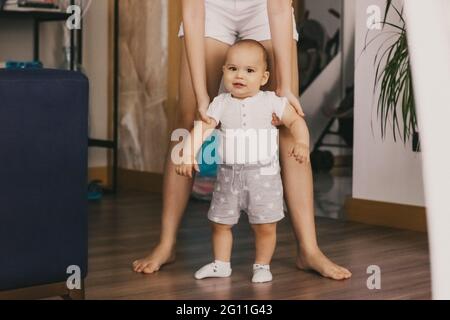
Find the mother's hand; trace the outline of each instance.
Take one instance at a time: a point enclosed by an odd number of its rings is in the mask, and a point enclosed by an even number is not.
[[[207,111],[209,107],[210,102],[210,98],[207,96],[204,97],[199,99],[198,100],[198,112],[200,119],[208,124],[211,124],[212,119],[207,115]]]
[[[305,117],[305,115],[302,108],[300,104],[300,102],[297,96],[293,94],[291,90],[277,90],[276,94],[280,97],[286,97],[291,105],[293,106],[296,111],[301,117]]]
[[[279,97],[284,97],[288,99],[288,101],[293,107],[299,115],[300,116],[304,118],[306,116],[305,115],[301,106],[299,100],[296,95],[293,94],[292,91],[288,90],[277,90],[276,93]],[[281,126],[282,124],[281,119],[279,119],[274,113],[273,115],[272,124],[275,126]]]

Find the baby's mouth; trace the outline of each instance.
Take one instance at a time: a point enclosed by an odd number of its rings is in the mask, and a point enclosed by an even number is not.
[[[236,88],[240,88],[238,89],[243,88],[247,86],[241,83],[233,83],[233,86]]]

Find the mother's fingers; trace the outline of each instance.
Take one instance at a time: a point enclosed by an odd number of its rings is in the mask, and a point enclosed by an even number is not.
[[[296,111],[301,117],[305,117],[305,113],[304,113],[302,108],[298,102],[297,101],[297,105],[293,105],[293,106]]]
[[[205,113],[207,112],[202,110],[200,111],[199,112],[199,113],[201,120],[207,123],[207,124],[211,124],[212,122],[211,118]]]

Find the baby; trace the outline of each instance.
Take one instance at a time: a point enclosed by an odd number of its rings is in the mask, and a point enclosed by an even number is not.
[[[212,227],[212,238],[214,261],[198,270],[195,274],[196,279],[231,276],[232,227],[238,223],[241,210],[246,212],[255,235],[256,253],[252,282],[261,283],[273,281],[270,266],[276,243],[276,223],[284,218],[283,203],[283,190],[279,168],[277,140],[269,146],[267,153],[251,151],[256,145],[244,145],[249,137],[256,136],[258,141],[268,138],[267,132],[277,132],[272,123],[274,113],[290,131],[295,139],[295,143],[289,150],[289,154],[301,163],[307,163],[309,159],[309,133],[305,122],[288,102],[286,98],[280,98],[273,92],[266,92],[259,90],[269,81],[268,62],[268,55],[265,49],[259,42],[252,40],[241,40],[229,49],[223,70],[224,76],[224,85],[228,93],[218,95],[211,104],[207,113],[213,123],[198,122],[184,144],[181,163],[176,166],[176,172],[180,175],[193,178],[193,171],[200,171],[196,162],[196,156],[209,132],[220,124],[219,138],[220,144],[219,153],[221,160],[212,201],[208,214]],[[238,139],[236,154],[233,142]],[[201,139],[196,138],[200,130]]]

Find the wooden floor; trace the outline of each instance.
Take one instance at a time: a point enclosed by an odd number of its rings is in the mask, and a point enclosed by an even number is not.
[[[251,268],[253,261],[253,239],[245,215],[236,229],[232,263],[233,275],[228,279],[213,279],[198,281],[192,277],[197,268],[211,261],[210,231],[206,217],[208,203],[191,201],[180,231],[176,262],[164,268],[157,274],[145,276],[133,273],[130,266],[133,260],[144,255],[158,239],[161,203],[160,195],[131,193],[113,197],[107,197],[100,202],[90,204],[90,232],[89,273],[86,283],[86,299],[174,299],[280,299],[430,299],[430,277],[427,236],[421,233],[369,226],[324,218],[317,218],[317,229],[320,246],[331,259],[351,269],[354,278],[343,282],[327,280],[314,273],[299,271],[295,266],[295,243],[289,220],[285,219],[279,226],[277,250],[272,265],[274,280],[271,284],[251,284]],[[366,283],[369,276],[367,269],[371,264],[381,267],[381,290],[369,290]]]

